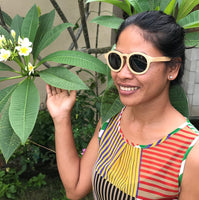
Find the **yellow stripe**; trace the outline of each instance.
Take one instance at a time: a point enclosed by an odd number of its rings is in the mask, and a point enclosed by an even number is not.
[[[96,165],[96,169],[106,180],[110,182],[122,191],[132,196],[136,196],[139,178],[139,168],[140,164],[141,148],[136,148],[124,142],[119,132],[118,127],[118,122],[117,124],[118,116],[111,121],[103,134],[101,138],[101,142],[99,154],[103,156],[99,157]],[[113,126],[114,122],[116,124]],[[108,136],[109,130],[110,132]],[[117,140],[117,145],[116,143]]]

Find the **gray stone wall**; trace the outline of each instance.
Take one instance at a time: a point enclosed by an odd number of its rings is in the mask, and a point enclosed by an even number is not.
[[[185,71],[183,81],[183,87],[186,93],[188,100],[190,115],[191,117],[198,116],[199,116],[199,48],[194,48],[190,49],[187,49],[186,52],[186,56]]]

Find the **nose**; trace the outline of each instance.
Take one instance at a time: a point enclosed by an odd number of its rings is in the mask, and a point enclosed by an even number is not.
[[[124,79],[125,78],[131,78],[131,80],[134,76],[134,75],[130,70],[127,64],[127,62],[126,58],[122,58],[125,60],[123,60],[123,64],[122,68],[118,73],[118,75],[119,77]]]

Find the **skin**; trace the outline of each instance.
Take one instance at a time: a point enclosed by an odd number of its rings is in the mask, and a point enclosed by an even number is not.
[[[112,72],[111,74],[115,84],[118,89],[121,101],[126,107],[122,116],[121,123],[121,128],[126,138],[131,141],[137,144],[148,144],[154,142],[163,137],[185,122],[186,120],[180,113],[173,108],[169,100],[169,94],[170,74],[175,79],[179,70],[180,64],[178,63],[174,66],[167,67],[165,63],[161,62],[151,64],[147,73],[140,75],[136,75],[132,74],[124,61],[124,65],[120,72]],[[76,90],[70,92],[47,85],[46,88],[48,97],[47,102],[47,106],[55,125],[55,136],[57,160],[58,169],[68,198],[73,199],[80,199],[84,196],[91,190],[92,186],[91,182],[92,170],[98,155],[99,144],[98,139],[98,133],[102,123],[99,121],[94,134],[81,160],[77,153],[74,142],[71,124],[71,111],[75,102],[76,96]],[[117,43],[116,50],[122,53],[141,52],[153,57],[164,56],[159,50],[155,48],[151,42],[147,41],[143,38],[143,31],[139,28],[135,26],[128,26],[121,34]],[[188,156],[182,181],[182,185],[179,199],[183,200],[187,199],[192,200],[198,199],[199,193],[198,187],[199,183],[199,161],[198,157],[199,149],[199,144],[196,144]]]

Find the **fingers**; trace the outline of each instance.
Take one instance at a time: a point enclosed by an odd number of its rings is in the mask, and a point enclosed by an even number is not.
[[[46,90],[48,98],[52,96],[51,87],[51,86],[47,84],[46,86]]]
[[[70,92],[70,96],[73,96],[71,97],[76,98],[77,91],[75,90],[71,90]]]
[[[54,95],[63,93],[67,96],[72,96],[70,97],[76,98],[77,91],[73,90],[70,91],[70,92],[67,90],[62,89],[54,87],[48,84],[46,86],[46,90],[48,97],[50,97]]]

